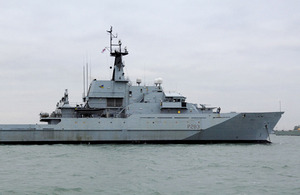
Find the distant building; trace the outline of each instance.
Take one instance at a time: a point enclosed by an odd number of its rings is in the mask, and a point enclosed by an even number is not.
[[[300,125],[296,126],[295,125],[294,130],[300,130]]]

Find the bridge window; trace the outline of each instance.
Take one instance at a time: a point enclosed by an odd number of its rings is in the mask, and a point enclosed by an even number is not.
[[[107,107],[121,107],[123,102],[123,99],[121,98],[107,98]]]

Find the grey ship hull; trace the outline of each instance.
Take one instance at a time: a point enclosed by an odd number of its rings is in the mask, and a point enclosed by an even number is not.
[[[0,143],[5,144],[51,144],[62,143],[66,144],[83,143],[173,143],[209,143],[230,142],[234,143],[239,142],[245,142],[266,143],[270,142],[269,135],[280,118],[283,112],[268,112],[266,113],[232,113],[216,114],[218,113],[190,115],[189,116],[172,114],[160,115],[132,115],[127,118],[62,118],[60,123],[53,125],[49,124],[45,125],[40,124],[32,125],[0,125]]]
[[[194,103],[187,102],[185,97],[178,93],[172,92],[164,92],[162,85],[162,79],[158,78],[154,80],[154,85],[141,85],[141,79],[137,79],[136,85],[132,84],[125,76],[122,57],[129,54],[126,48],[122,49],[122,43],[114,44],[112,40],[118,37],[112,34],[112,27],[107,31],[110,35],[110,56],[115,58],[111,80],[98,80],[94,79],[89,86],[84,87],[83,94],[83,103],[75,106],[70,105],[67,88],[64,95],[56,105],[56,109],[51,113],[40,113],[40,121],[49,123],[44,125],[40,124],[32,125],[0,125],[0,143],[9,144],[24,144],[71,143],[202,143],[225,142],[270,142],[269,135],[280,118],[283,113],[279,112],[251,113],[220,113],[222,108],[210,107],[200,104],[201,107]],[[88,80],[85,81],[89,74],[83,74],[84,85],[88,84]],[[88,67],[85,72],[88,73]]]

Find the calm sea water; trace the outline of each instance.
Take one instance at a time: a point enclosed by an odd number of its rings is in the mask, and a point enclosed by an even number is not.
[[[0,145],[0,195],[13,194],[119,194],[230,194],[300,194],[300,136],[276,136],[271,137],[273,144],[223,144],[201,145],[152,145],[148,144],[138,145],[32,145],[28,146],[18,145]]]

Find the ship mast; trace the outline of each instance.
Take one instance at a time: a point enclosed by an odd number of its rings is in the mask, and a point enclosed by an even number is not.
[[[122,56],[128,55],[128,52],[125,46],[123,53],[122,50],[122,43],[120,39],[117,44],[114,44],[113,42],[113,38],[117,38],[117,35],[113,35],[112,30],[112,26],[109,31],[108,29],[107,31],[110,35],[110,56],[115,57],[113,73],[112,77],[112,81],[114,81],[129,82],[125,79],[124,74],[123,66],[124,68],[125,64],[124,66],[122,59]],[[118,48],[115,48],[116,47]]]

